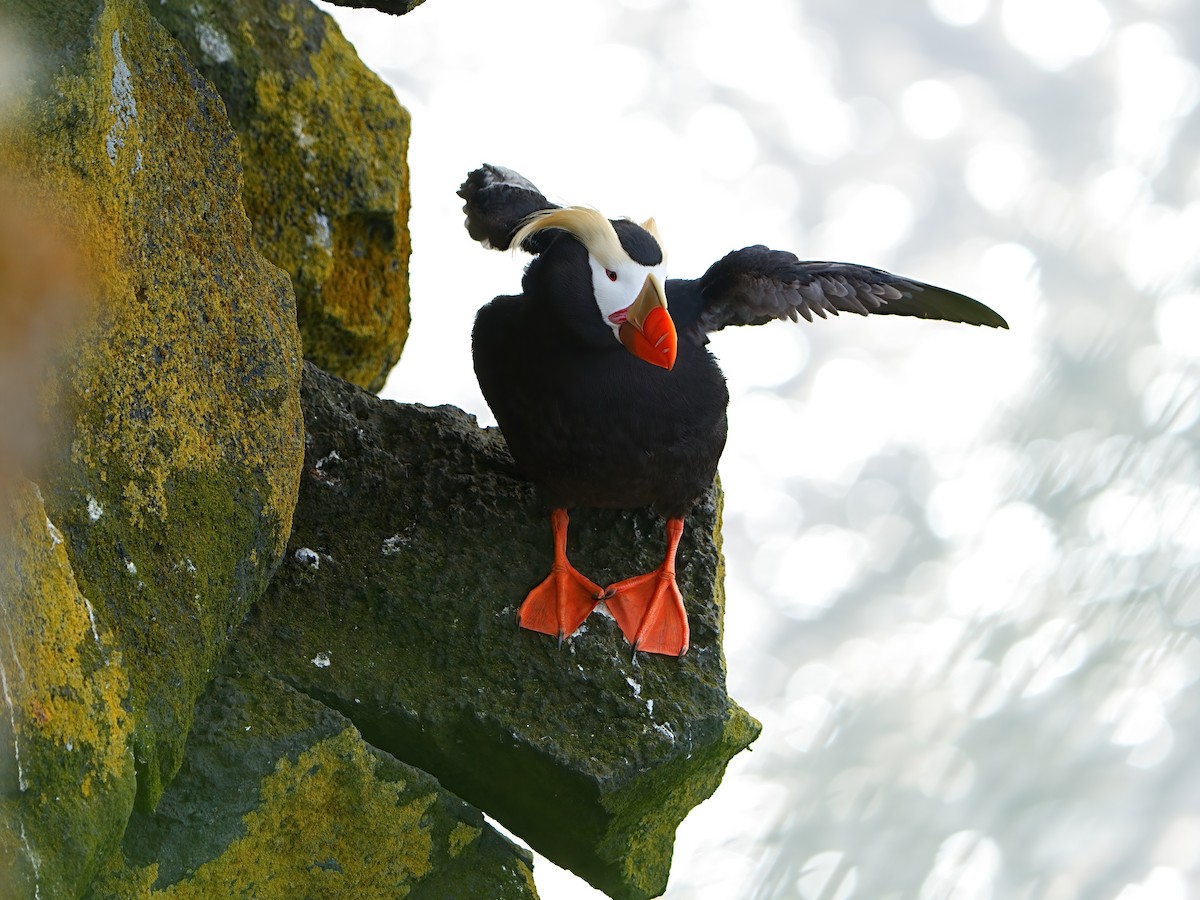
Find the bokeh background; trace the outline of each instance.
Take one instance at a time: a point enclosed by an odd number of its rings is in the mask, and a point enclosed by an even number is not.
[[[455,190],[467,171],[485,161],[515,167],[560,202],[593,204],[611,216],[657,217],[673,276],[695,277],[727,251],[758,241],[808,257],[867,263],[974,295],[1009,318],[1011,332],[884,318],[731,329],[712,341],[731,383],[731,439],[722,463],[728,572],[727,653],[731,694],[765,723],[763,738],[731,766],[723,787],[681,826],[668,898],[977,898],[1177,900],[1200,897],[1200,490],[1196,435],[1200,408],[1200,118],[1200,6],[1190,0],[432,0],[401,19],[328,7],[359,51],[412,112],[412,338],[383,395],[400,401],[455,404],[492,423],[471,371],[469,336],[475,309],[496,294],[517,292],[523,257],[484,251],[467,238]],[[535,875],[546,900],[600,896],[542,860]]]

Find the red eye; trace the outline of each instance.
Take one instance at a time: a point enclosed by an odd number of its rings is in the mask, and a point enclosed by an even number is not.
[[[609,280],[615,282],[617,279],[617,274],[614,270],[606,269],[605,272]]]

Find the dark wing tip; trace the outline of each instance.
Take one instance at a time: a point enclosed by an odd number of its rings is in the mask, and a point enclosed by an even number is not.
[[[895,310],[901,314],[907,314],[959,323],[1009,330],[1009,324],[1000,314],[986,305],[972,298],[947,289],[921,283],[909,282],[911,287],[909,292],[913,302],[922,311],[912,313]]]
[[[500,166],[485,164],[469,173],[457,191],[457,195],[464,199],[465,224],[470,236],[486,247],[502,250],[508,249],[512,235],[524,219],[536,211],[555,207],[529,180],[513,170]]]
[[[484,164],[469,173],[457,192],[458,196],[469,202],[482,190],[499,186],[516,189],[540,196],[540,192],[528,179],[511,169],[490,164]]]

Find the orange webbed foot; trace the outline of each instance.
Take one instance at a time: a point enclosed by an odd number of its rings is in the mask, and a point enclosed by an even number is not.
[[[566,637],[574,633],[595,608],[601,592],[600,587],[588,579],[568,563],[564,566],[555,565],[548,576],[527,595],[518,612],[517,620],[520,627],[557,637],[560,643]]]
[[[526,596],[517,614],[517,622],[520,627],[557,637],[560,645],[565,638],[575,632],[594,609],[601,593],[601,588],[574,568],[566,557],[566,537],[568,518],[565,510],[557,509],[552,512],[555,546],[554,562],[548,576]]]
[[[690,631],[681,593],[675,581],[674,574],[659,569],[618,583],[609,587],[606,592],[606,605],[634,650],[674,656],[684,656],[689,646]]]
[[[674,559],[683,528],[683,519],[669,519],[666,526],[668,545],[663,564],[653,571],[622,581],[607,588],[603,595],[609,609],[635,653],[641,651],[674,656],[683,656],[689,648],[690,630],[682,596],[675,579]]]

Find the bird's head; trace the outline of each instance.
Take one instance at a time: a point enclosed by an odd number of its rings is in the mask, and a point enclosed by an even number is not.
[[[511,246],[520,246],[529,238],[548,229],[558,229],[571,235],[586,250],[593,296],[597,314],[616,339],[633,355],[668,370],[674,365],[677,348],[676,330],[667,309],[665,290],[665,258],[654,221],[650,219],[640,225],[628,220],[609,220],[596,210],[584,207],[565,207],[536,212],[525,220],[512,237]]]

